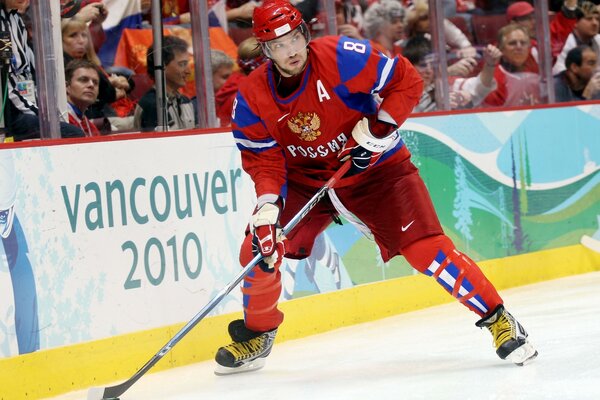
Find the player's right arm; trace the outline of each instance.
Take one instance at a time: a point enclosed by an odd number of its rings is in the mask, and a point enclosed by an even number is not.
[[[267,129],[266,125],[257,112],[253,110],[256,106],[250,105],[251,101],[247,100],[243,93],[239,91],[234,102],[232,114],[232,130],[237,147],[241,151],[242,167],[251,177],[254,183],[259,207],[266,202],[274,202],[278,197],[286,198],[287,178],[286,165],[283,150]]]

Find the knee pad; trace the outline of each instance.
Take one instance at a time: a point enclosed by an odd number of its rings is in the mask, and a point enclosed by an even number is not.
[[[503,302],[492,284],[485,276],[474,261],[464,254],[458,251],[450,239],[443,234],[422,239],[402,249],[402,253],[410,264],[421,273],[432,277],[454,297],[474,312],[481,316],[486,315]]]

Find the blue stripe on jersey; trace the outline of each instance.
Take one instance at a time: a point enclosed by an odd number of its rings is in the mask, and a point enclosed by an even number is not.
[[[401,149],[404,145],[404,143],[402,139],[400,139],[396,145],[392,148],[386,151],[379,159],[374,165],[376,165],[384,161]],[[440,258],[440,252],[442,257],[440,263],[442,262],[445,257],[445,256],[440,250],[437,257],[436,258],[436,262],[438,259],[439,256]]]
[[[287,179],[286,181],[282,187],[281,187],[280,191],[280,195],[283,199],[287,199],[288,191],[288,183]]]
[[[268,70],[268,84],[270,88],[273,98],[279,103],[283,104],[287,104],[297,99],[300,94],[302,94],[306,87],[311,71],[310,65],[308,65],[305,71],[302,82],[299,88],[289,97],[284,99],[279,96],[276,90],[276,86],[274,80],[273,67],[273,63],[270,63]]]
[[[234,116],[233,120],[238,127],[243,128],[253,125],[262,121],[250,108],[247,102],[243,97],[239,91],[236,97],[236,104],[234,110]]]
[[[239,150],[243,151],[247,150],[251,151],[255,153],[260,153],[278,146],[277,142],[271,137],[265,139],[257,140],[252,140],[246,137],[242,131],[235,129],[237,130],[232,130],[235,142]]]
[[[353,110],[359,111],[364,114],[375,114],[377,111],[377,106],[372,94],[362,93],[350,93],[345,85],[340,85],[336,87],[335,86],[334,91],[347,107]]]
[[[372,89],[372,93],[379,93],[387,84],[390,80],[394,73],[395,68],[399,59],[395,58],[391,59],[382,54],[382,57],[378,64],[377,68],[378,78],[374,85]]]
[[[337,66],[341,78],[341,82],[346,82],[359,74],[365,67],[368,61],[370,55],[373,50],[369,40],[358,40],[343,36],[342,36],[338,42],[337,47]]]

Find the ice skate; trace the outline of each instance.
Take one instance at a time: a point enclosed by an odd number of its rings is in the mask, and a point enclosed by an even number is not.
[[[476,323],[476,326],[486,328],[491,332],[496,350],[497,355],[502,359],[506,359],[520,366],[522,366],[531,361],[538,355],[537,351],[527,339],[528,335],[522,325],[505,309],[503,305],[498,305],[492,314]]]
[[[277,331],[277,329],[265,332],[256,332],[246,328],[243,320],[235,320],[230,323],[228,330],[233,342],[226,346],[219,348],[215,358],[218,365],[214,372],[217,375],[225,375],[253,371],[262,368],[265,364],[265,358],[270,354]]]

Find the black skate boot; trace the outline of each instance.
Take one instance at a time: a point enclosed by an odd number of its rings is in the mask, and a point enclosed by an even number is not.
[[[251,330],[246,327],[243,320],[234,320],[229,325],[228,331],[233,341],[232,343],[219,349],[215,357],[217,364],[215,371],[215,375],[225,375],[256,370],[262,368],[265,363],[265,358],[270,354],[277,331],[277,329],[265,332],[256,332]]]
[[[489,316],[478,321],[475,325],[481,328],[485,327],[491,332],[496,350],[497,355],[502,359],[507,359],[517,365],[521,366],[533,360],[538,354],[532,344],[527,340],[528,334],[520,323],[505,309],[503,305],[499,305]]]

